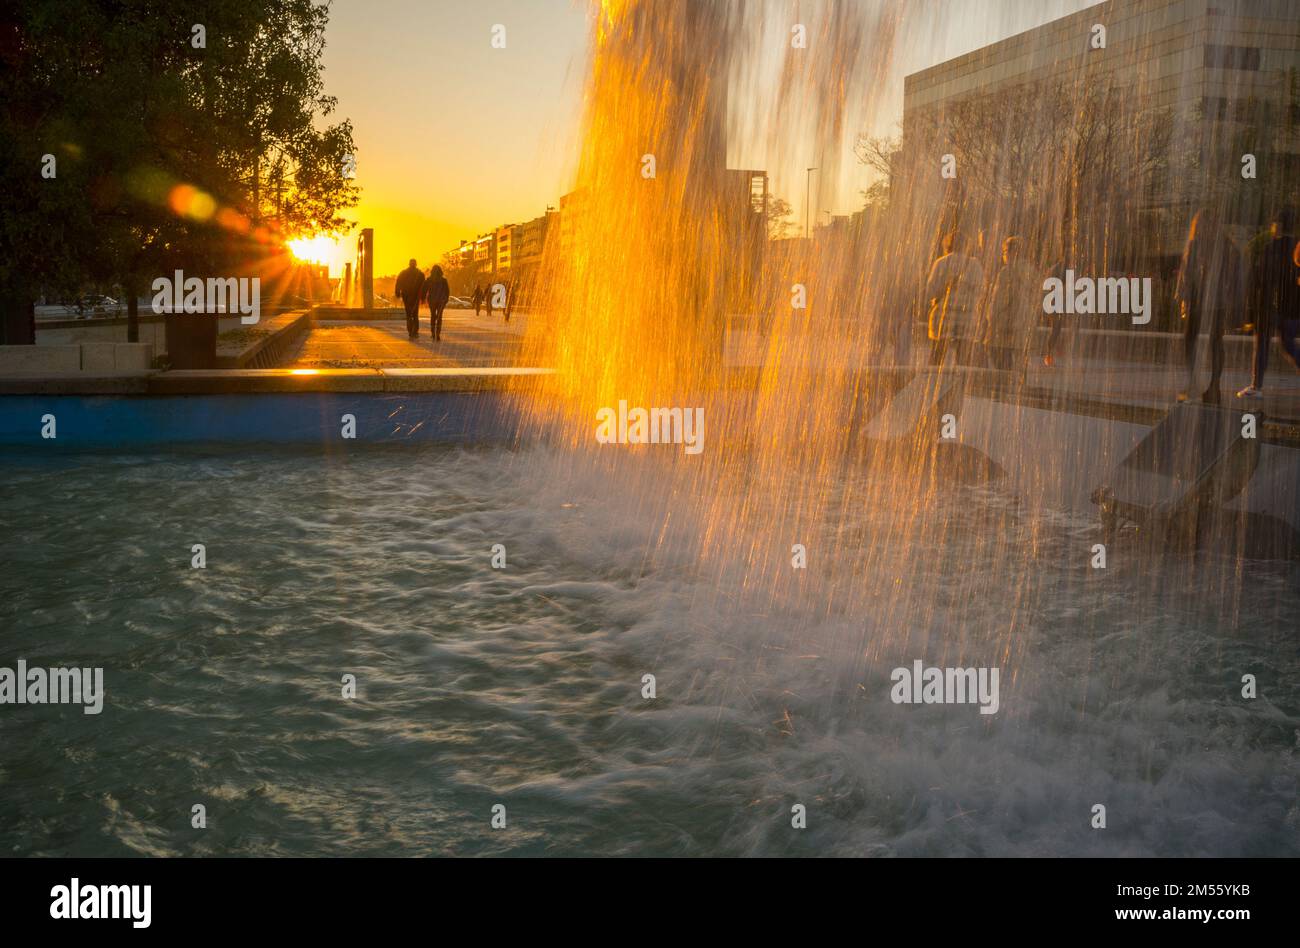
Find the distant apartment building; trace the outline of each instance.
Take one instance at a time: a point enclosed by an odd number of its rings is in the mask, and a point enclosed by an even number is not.
[[[496,246],[497,236],[496,231],[478,235],[473,244],[473,266],[477,275],[483,277],[489,277],[494,273],[497,260],[497,250]]]
[[[1165,151],[1140,167],[1140,177],[1124,200],[1144,214],[1142,230],[1157,257],[1175,254],[1195,207],[1218,194],[1243,231],[1262,220],[1276,203],[1293,198],[1300,171],[1300,4],[1298,0],[1109,0],[904,78],[903,152],[906,165],[934,170],[931,182],[939,182],[939,153],[977,103],[995,103],[985,138],[1009,141],[1044,119],[1053,85],[1087,91],[1110,89],[1110,97],[1094,99],[1106,110],[1128,114],[1130,125],[1106,124],[1107,115],[1088,117],[1096,126],[1088,144],[1096,153],[1130,146],[1136,138],[1159,143]],[[1077,94],[1064,121],[1078,125],[1085,98]],[[1242,177],[1247,155],[1253,156],[1257,178]],[[1111,190],[1130,181],[1102,181],[1100,185]]]
[[[580,189],[562,195],[560,202],[560,228],[559,251],[563,257],[568,257],[573,249],[579,218],[585,205],[585,196]]]
[[[517,260],[520,267],[534,267],[539,264],[544,253],[549,235],[554,233],[553,227],[558,227],[559,212],[549,207],[544,214],[519,226],[520,235]]]
[[[544,214],[521,223],[501,225],[471,241],[462,240],[458,247],[443,254],[442,261],[458,291],[499,278],[520,284],[520,292],[526,296],[534,289],[544,255],[557,252],[562,258],[573,252],[579,223],[586,205],[584,191],[576,190],[561,196],[559,210],[548,206]],[[731,241],[730,254],[732,265],[726,269],[728,283],[741,292],[756,278],[761,266],[766,237],[766,213],[769,195],[767,174],[762,171],[726,169],[723,179],[723,210],[725,229]]]
[[[473,266],[474,244],[466,240],[461,240],[458,247],[444,254],[443,259],[445,268],[453,270],[466,270]]]
[[[518,259],[518,244],[522,238],[522,231],[519,225],[507,224],[498,228],[495,233],[495,269],[498,274],[509,274]]]

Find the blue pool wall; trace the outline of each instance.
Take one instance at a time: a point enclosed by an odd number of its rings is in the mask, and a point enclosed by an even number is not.
[[[519,414],[516,398],[503,392],[387,394],[389,393],[341,393],[221,394],[190,396],[4,396],[0,401],[0,446],[54,449],[155,448],[176,445],[230,442],[303,445],[401,443],[509,442],[517,437]],[[54,415],[56,438],[42,438],[44,416]],[[343,438],[345,414],[355,418],[355,438]]]
[[[309,392],[146,396],[98,395],[7,395],[0,398],[0,449],[60,453],[90,450],[152,450],[221,444],[342,448],[354,445],[516,444],[523,437],[545,437],[546,423],[535,416],[524,426],[520,397],[503,390],[466,392]],[[1114,419],[967,396],[961,405],[958,441],[996,464],[1031,503],[1059,509],[1092,509],[1090,495],[1150,427]],[[1246,490],[1228,506],[1283,519],[1300,532],[1300,450],[1287,445],[1263,444],[1259,467]],[[743,442],[750,432],[752,393],[734,391],[711,403],[705,439],[713,445]],[[45,415],[55,416],[57,438],[42,438]],[[355,438],[343,437],[344,415],[355,417]]]

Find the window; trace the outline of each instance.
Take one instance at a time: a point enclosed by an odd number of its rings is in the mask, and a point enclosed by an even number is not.
[[[1258,71],[1260,67],[1260,49],[1256,47],[1244,47],[1207,44],[1204,49],[1204,64],[1206,68]]]

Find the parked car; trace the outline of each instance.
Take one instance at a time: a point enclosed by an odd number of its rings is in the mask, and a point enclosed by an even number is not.
[[[111,297],[95,294],[82,295],[71,304],[78,318],[92,318],[98,316],[106,316],[116,314],[123,305]]]

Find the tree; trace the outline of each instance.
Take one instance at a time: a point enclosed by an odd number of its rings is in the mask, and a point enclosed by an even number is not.
[[[791,206],[788,201],[769,193],[766,200],[765,214],[766,226],[766,235],[769,240],[781,240],[790,237],[795,228],[794,224],[791,220],[793,212]]]
[[[899,172],[903,153],[900,137],[873,137],[863,136],[855,143],[854,152],[859,161],[876,173],[877,178],[863,193],[864,205],[882,210],[889,206],[895,179]]]
[[[0,71],[0,152],[16,178],[0,231],[0,291],[7,304],[30,308],[39,286],[69,288],[89,278],[121,283],[129,305],[129,338],[136,338],[135,301],[151,277],[174,267],[226,268],[264,256],[298,233],[346,229],[340,211],[356,203],[357,189],[345,172],[345,160],[354,151],[350,123],[323,124],[336,102],[323,94],[321,58],[329,9],[304,0],[21,0],[0,26],[7,69]],[[59,162],[55,178],[39,177],[40,156],[53,153]]]
[[[899,152],[878,144],[859,152],[859,157],[877,170],[888,169],[892,178],[902,174],[910,181],[936,180],[931,171],[938,154],[952,154],[961,170],[956,179],[947,182],[939,231],[955,226],[1023,235],[1050,263],[1064,254],[1079,264],[1103,269],[1117,263],[1116,253],[1132,249],[1115,235],[1137,233],[1152,223],[1145,219],[1154,183],[1174,173],[1169,110],[1146,109],[1130,91],[1103,77],[1086,76],[1076,79],[1047,80],[1014,89],[1014,97],[1035,102],[1032,120],[1007,122],[1008,92],[976,96],[948,105],[942,113],[922,117],[909,127],[907,155],[932,163],[926,168],[898,165]]]

